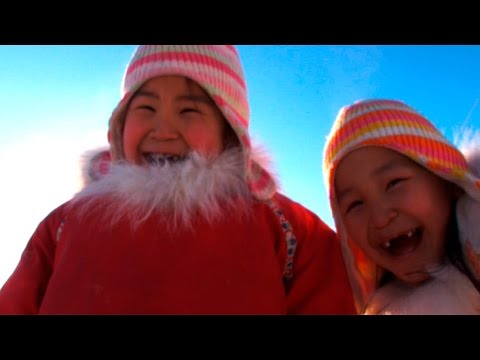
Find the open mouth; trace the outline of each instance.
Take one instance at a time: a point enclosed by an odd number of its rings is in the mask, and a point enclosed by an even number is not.
[[[392,256],[402,256],[410,253],[414,251],[417,247],[421,241],[423,232],[421,228],[416,228],[394,237],[382,244],[382,248]]]
[[[144,153],[143,156],[146,162],[152,166],[163,166],[167,164],[171,164],[178,163],[185,160],[187,156],[182,156],[166,154],[150,153]]]

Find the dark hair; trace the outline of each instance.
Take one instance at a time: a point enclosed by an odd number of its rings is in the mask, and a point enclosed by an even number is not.
[[[458,269],[468,277],[479,293],[480,291],[480,280],[471,272],[470,268],[466,264],[462,248],[459,237],[459,233],[457,219],[455,209],[456,201],[455,201],[452,209],[448,228],[447,233],[446,254],[451,263],[455,265]]]

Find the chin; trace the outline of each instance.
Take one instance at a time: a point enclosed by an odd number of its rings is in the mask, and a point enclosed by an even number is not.
[[[431,279],[431,275],[427,272],[415,272],[417,273],[403,274],[399,276],[397,275],[398,278],[405,283],[412,286],[418,286],[430,279]]]

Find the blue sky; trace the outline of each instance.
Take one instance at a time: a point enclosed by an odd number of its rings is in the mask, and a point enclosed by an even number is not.
[[[343,106],[363,98],[391,98],[405,101],[431,119],[450,140],[464,127],[480,128],[480,71],[480,46],[397,45],[369,46],[291,46],[241,45],[239,49],[246,75],[251,109],[251,132],[254,139],[269,149],[284,193],[314,211],[328,224],[333,227],[321,171],[322,152],[325,138],[339,109]],[[108,119],[120,96],[120,81],[135,46],[0,46],[0,161],[3,167],[0,182],[0,286],[6,280],[17,264],[24,247],[40,221],[53,209],[68,199],[78,190],[79,156],[83,151],[107,144],[106,137]]]

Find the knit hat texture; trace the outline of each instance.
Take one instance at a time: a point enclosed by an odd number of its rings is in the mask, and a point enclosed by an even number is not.
[[[334,189],[334,178],[337,167],[343,158],[355,149],[367,146],[379,146],[391,149],[406,156],[445,180],[456,184],[465,191],[464,198],[468,198],[469,203],[480,204],[480,179],[472,172],[464,155],[443,136],[428,119],[403,102],[392,100],[364,100],[342,108],[339,112],[325,144],[323,164],[324,178],[335,223],[341,241],[344,255],[359,311],[364,308],[369,296],[376,288],[381,272],[349,238],[342,224]],[[475,274],[480,277],[480,246],[478,237],[462,236],[465,232],[465,222],[471,229],[473,221],[480,221],[480,211],[474,214],[470,211],[456,209],[458,214],[462,212],[468,214],[468,219],[464,217],[459,220],[459,233],[467,263]],[[457,206],[463,206],[464,199],[460,199]]]
[[[276,190],[275,182],[271,174],[251,158],[251,143],[248,130],[250,118],[246,84],[243,70],[237,49],[232,45],[142,45],[137,47],[126,69],[122,83],[121,93],[122,99],[113,112],[109,122],[111,151],[113,160],[119,160],[124,158],[122,134],[126,113],[130,99],[141,86],[154,77],[170,75],[184,76],[194,81],[204,89],[216,104],[238,137],[244,154],[245,166],[245,179],[254,197],[261,200],[271,199]]]

